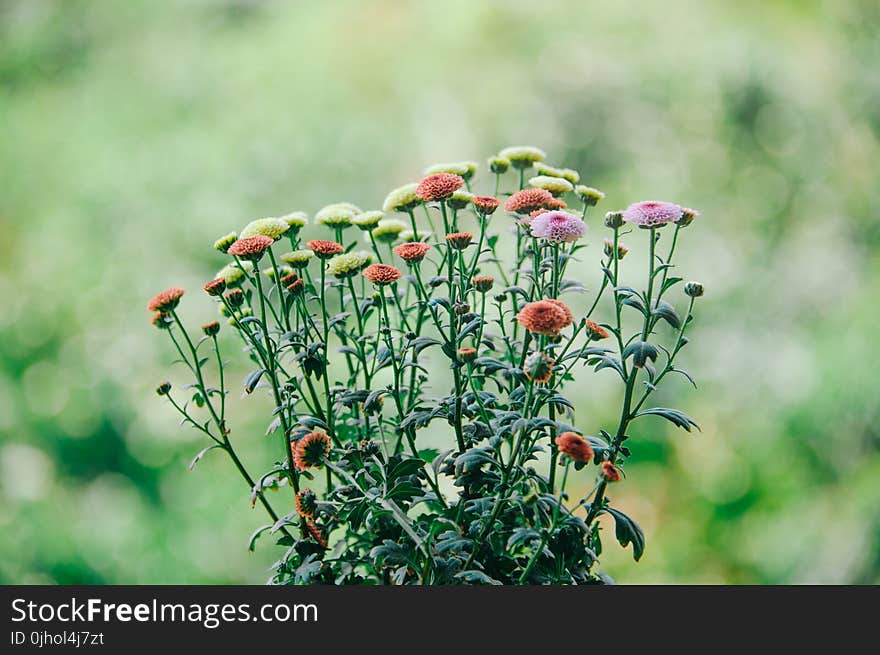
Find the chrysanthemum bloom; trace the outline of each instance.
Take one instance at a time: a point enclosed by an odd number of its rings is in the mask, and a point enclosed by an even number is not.
[[[221,269],[216,273],[215,277],[224,279],[227,287],[237,286],[244,280],[246,273],[253,271],[254,267],[252,262],[245,260],[240,262],[240,267],[238,262],[229,264]]]
[[[282,264],[277,267],[270,267],[266,268],[262,271],[266,276],[272,280],[275,280],[276,274],[280,277],[282,277],[292,273],[294,268],[286,264]]]
[[[614,253],[614,242],[610,239],[604,239],[604,254],[608,257],[612,257]],[[617,259],[619,260],[624,258],[624,257],[629,251],[628,247],[618,242],[617,249]]]
[[[320,467],[323,463],[325,458],[329,456],[330,450],[330,439],[327,434],[320,432],[310,432],[302,437],[291,445],[293,450],[294,464],[298,470],[303,471],[312,467]]]
[[[511,195],[507,200],[505,204],[505,211],[512,213],[524,214],[528,214],[534,210],[546,207],[547,203],[553,201],[553,197],[551,193],[544,189],[530,188],[518,191]]]
[[[327,261],[327,272],[337,278],[342,279],[355,275],[372,261],[372,256],[369,252],[363,251],[353,251],[351,252],[337,255]]]
[[[219,333],[220,325],[218,321],[212,321],[201,326],[202,330],[205,335],[210,337],[215,335]]]
[[[559,168],[551,166],[541,162],[537,162],[534,166],[536,171],[541,175],[565,179],[573,185],[577,184],[580,179],[580,174],[575,170],[567,168]]]
[[[320,547],[325,549],[329,546],[323,533],[313,520],[309,519],[306,523],[307,530],[312,538]]]
[[[402,275],[400,270],[396,267],[388,264],[381,263],[377,263],[366,267],[362,273],[366,279],[376,286],[382,286],[390,284],[399,280]]]
[[[305,245],[319,258],[325,260],[344,252],[344,247],[337,242],[325,240],[311,240]]]
[[[499,206],[500,204],[499,200],[492,196],[477,196],[473,198],[473,203],[476,210],[481,216],[488,216],[493,214]]]
[[[159,385],[156,390],[157,394],[161,396],[169,395],[172,386],[170,382],[165,381]]]
[[[285,287],[287,291],[293,295],[298,295],[304,291],[305,282],[302,278],[298,278],[293,280],[289,283]]]
[[[473,237],[473,233],[463,232],[458,233],[451,233],[446,235],[446,240],[450,246],[458,250],[464,250],[471,244]]]
[[[526,304],[516,316],[517,321],[526,329],[532,332],[549,336],[557,336],[561,330],[571,324],[572,318],[570,310],[560,301],[545,299]]]
[[[590,340],[601,340],[609,337],[609,333],[599,325],[591,320],[587,320],[585,323],[585,330]]]
[[[383,211],[388,212],[410,212],[424,201],[415,193],[418,187],[418,183],[411,183],[397,188],[391,191],[386,197],[383,204]]]
[[[463,347],[458,349],[458,355],[461,360],[465,362],[473,362],[477,356],[477,352],[476,348],[470,347]]]
[[[426,230],[424,231],[420,230],[416,233],[411,229],[402,230],[399,235],[400,240],[405,242],[426,241],[432,234],[431,232]]]
[[[559,451],[577,462],[589,463],[594,458],[594,451],[588,442],[581,436],[573,432],[567,431],[559,435],[555,440],[556,445]]]
[[[159,311],[154,313],[151,318],[152,325],[159,329],[165,329],[170,328],[171,324],[171,320],[168,314]]]
[[[567,203],[563,200],[559,198],[553,198],[545,204],[545,208],[552,211],[554,210],[558,210],[567,208]]]
[[[290,284],[300,278],[296,273],[290,273],[280,278],[280,283],[285,286]]]
[[[241,306],[244,302],[245,298],[243,291],[240,289],[233,289],[227,293],[225,297],[227,303],[232,307],[237,307]]]
[[[471,281],[476,290],[483,293],[488,292],[493,287],[494,279],[492,276],[484,275],[479,276],[474,276]]]
[[[623,220],[633,223],[643,228],[652,228],[664,225],[679,220],[682,214],[681,207],[673,203],[658,201],[644,201],[632,204],[623,212]]]
[[[534,188],[541,188],[546,190],[555,196],[558,196],[573,190],[573,185],[567,180],[563,178],[540,175],[529,178],[529,185]]]
[[[685,294],[690,297],[694,298],[702,296],[704,292],[704,288],[702,284],[696,281],[692,281],[685,284],[684,290]]]
[[[306,213],[302,211],[295,211],[279,217],[279,218],[287,223],[290,229],[297,231],[306,225],[308,221],[308,217]]]
[[[573,314],[566,304],[561,301],[557,299],[544,299],[549,303],[554,305],[560,309],[566,317],[567,324],[571,324],[574,320]]]
[[[171,312],[179,303],[180,299],[185,293],[184,289],[177,287],[171,287],[157,294],[148,302],[147,307],[148,311]]]
[[[218,296],[222,295],[226,288],[226,283],[224,277],[217,277],[204,285],[204,289],[208,295],[214,296]]]
[[[418,185],[415,192],[418,197],[427,202],[445,200],[464,185],[464,181],[461,176],[447,173],[437,173],[425,177]]]
[[[505,157],[499,156],[494,156],[489,158],[488,162],[490,171],[494,174],[499,175],[507,172],[511,164],[511,161]]]
[[[393,249],[394,253],[411,265],[422,261],[430,249],[430,245],[426,243],[417,241],[400,244]]]
[[[305,518],[314,518],[317,508],[317,496],[314,492],[307,488],[303,488],[295,495],[295,508],[298,514]]]
[[[530,224],[532,236],[549,240],[555,243],[571,243],[583,237],[586,232],[587,227],[582,219],[570,213],[562,211],[543,212],[532,219]]]
[[[447,173],[457,175],[466,180],[472,179],[478,168],[478,163],[471,161],[464,161],[462,162],[436,164],[425,169],[424,174],[428,175],[440,173]]]
[[[681,207],[682,214],[677,223],[680,227],[686,227],[692,223],[696,218],[700,216],[700,211],[685,207]]]
[[[376,227],[380,221],[384,218],[384,212],[376,210],[374,211],[367,211],[356,215],[351,219],[351,223],[363,231],[368,231]]]
[[[601,465],[602,474],[605,480],[609,482],[617,482],[622,479],[622,475],[619,469],[610,461],[603,461]]]
[[[246,260],[257,261],[262,258],[265,252],[274,242],[272,238],[260,235],[244,238],[240,238],[227,250],[228,254],[237,256]]]
[[[372,229],[370,233],[376,241],[389,244],[395,242],[403,231],[407,228],[407,224],[399,219],[393,218],[387,218],[379,221],[375,228]]]
[[[575,193],[584,204],[590,206],[595,206],[600,200],[604,199],[605,194],[599,190],[585,185],[577,185],[574,189]]]
[[[243,228],[239,236],[239,239],[247,238],[259,235],[268,237],[276,241],[286,234],[290,228],[287,222],[279,218],[271,217],[253,220]]]
[[[553,372],[554,360],[542,352],[536,351],[528,355],[523,364],[523,371],[528,380],[539,383],[546,383],[551,379]]]
[[[531,167],[534,163],[542,161],[546,158],[546,153],[542,150],[538,148],[530,146],[514,146],[502,149],[498,154],[501,157],[509,160],[514,168],[519,169],[523,169]]]
[[[342,202],[328,205],[319,210],[315,216],[315,223],[333,228],[346,228],[352,224],[352,218],[358,214],[362,213],[361,209],[352,203]]]
[[[301,269],[306,267],[315,254],[312,250],[302,249],[304,250],[299,250],[287,252],[281,255],[281,260],[295,269]]]
[[[619,228],[623,225],[624,221],[623,212],[619,211],[610,211],[606,213],[604,222],[606,227],[613,229]]]
[[[457,210],[461,210],[465,208],[473,201],[474,195],[470,192],[464,189],[459,189],[453,193],[451,197],[448,200],[448,204],[451,209]]]
[[[213,247],[217,250],[221,252],[226,253],[231,245],[238,239],[238,234],[235,232],[230,232],[229,234],[225,235],[214,242]]]

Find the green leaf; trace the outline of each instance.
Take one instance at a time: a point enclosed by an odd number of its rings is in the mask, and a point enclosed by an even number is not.
[[[440,451],[431,447],[426,449],[422,449],[418,451],[419,457],[425,462],[430,464],[438,456]]]
[[[213,444],[198,452],[189,465],[189,470],[192,471],[197,463],[202,459],[204,455],[211,450],[217,448],[222,448],[221,444]]]
[[[489,576],[482,571],[474,570],[461,571],[455,575],[455,578],[462,580],[470,584],[502,585],[503,583]]]
[[[678,314],[672,305],[662,299],[654,306],[653,314],[669,323],[673,328],[678,329],[681,325],[681,320]]]
[[[644,341],[634,341],[625,348],[622,355],[624,360],[632,356],[634,365],[639,368],[644,367],[647,361],[656,361],[658,354],[657,348],[653,345]]]
[[[261,368],[255,371],[254,371],[247,376],[244,383],[244,388],[246,393],[249,394],[253,392],[257,385],[260,379],[265,372],[265,369]]]
[[[677,409],[657,407],[644,410],[637,413],[635,417],[646,415],[658,415],[668,420],[677,426],[690,432],[692,427],[700,429],[697,423],[687,415]]]
[[[613,516],[615,520],[615,535],[618,541],[624,548],[631,543],[633,547],[633,557],[635,561],[639,560],[644,552],[645,544],[645,537],[643,532],[639,525],[631,518],[622,512],[607,505],[603,510]]]
[[[261,527],[254,531],[250,537],[248,544],[248,550],[253,552],[255,548],[255,544],[258,538],[265,532],[269,530],[273,527],[273,524],[268,524]]]

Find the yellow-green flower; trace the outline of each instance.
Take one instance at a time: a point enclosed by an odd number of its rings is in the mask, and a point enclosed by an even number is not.
[[[243,307],[238,310],[238,316],[233,316],[229,318],[228,323],[232,326],[238,326],[240,320],[254,315],[251,309],[247,307]]]
[[[580,174],[575,170],[567,168],[556,168],[540,162],[536,162],[534,166],[537,172],[542,175],[566,179],[573,185],[577,184],[580,180]]]
[[[289,265],[283,264],[278,266],[278,271],[279,277],[284,277],[284,276],[294,272],[292,267]],[[276,272],[274,267],[263,269],[263,273],[271,279],[275,279]]]
[[[500,156],[494,156],[489,158],[488,162],[490,171],[494,174],[503,174],[510,168],[511,162],[508,158]]]
[[[597,189],[583,185],[579,185],[574,188],[575,193],[584,204],[592,206],[596,205],[598,201],[604,199],[605,194]]]
[[[368,231],[376,227],[380,221],[384,218],[384,212],[380,211],[366,211],[355,216],[351,219],[351,223],[363,231]]]
[[[221,269],[215,274],[214,278],[223,278],[227,287],[235,287],[240,285],[244,281],[245,275],[245,271],[252,272],[254,267],[252,262],[245,260],[241,260],[241,267],[236,263],[229,264]]]
[[[383,211],[388,212],[407,212],[422,204],[422,200],[416,193],[417,183],[412,183],[397,188],[393,190],[387,195],[383,204]]]
[[[539,188],[547,190],[555,196],[559,196],[566,192],[573,190],[573,185],[566,179],[559,177],[553,177],[544,175],[540,175],[529,178],[529,185],[535,188]]]
[[[279,217],[279,218],[287,223],[289,227],[295,230],[300,229],[306,225],[308,221],[308,217],[306,213],[302,211],[295,211]]]
[[[316,223],[333,228],[345,228],[349,226],[353,217],[358,214],[362,213],[361,209],[351,203],[341,202],[328,205],[319,210],[315,216]]]
[[[478,163],[471,161],[436,164],[425,169],[424,174],[428,175],[440,173],[447,173],[457,175],[461,177],[466,181],[471,179],[478,169]]]
[[[217,250],[221,252],[226,253],[231,245],[238,239],[238,234],[235,232],[230,232],[229,234],[225,235],[214,242],[213,247]]]
[[[451,197],[447,201],[448,206],[452,209],[457,210],[463,209],[474,200],[474,194],[469,192],[465,189],[459,189],[453,193]]]
[[[392,243],[397,240],[402,231],[407,228],[407,224],[400,220],[392,218],[387,218],[379,221],[378,225],[370,232],[375,240],[385,243]]]
[[[307,266],[309,262],[314,256],[314,252],[307,249],[288,252],[281,255],[281,260],[296,269],[301,269]]]
[[[432,233],[428,231],[423,231],[419,230],[416,234],[411,228],[402,231],[399,236],[400,240],[404,242],[421,241],[425,241]]]
[[[327,265],[327,272],[337,278],[346,278],[355,275],[359,272],[372,261],[372,255],[366,251],[353,251],[335,256],[328,260]]]
[[[284,219],[272,217],[253,220],[244,227],[239,236],[239,239],[247,238],[260,235],[270,238],[276,241],[286,234],[290,227]]]
[[[542,161],[546,158],[546,153],[542,150],[538,148],[530,146],[514,146],[502,149],[499,153],[499,156],[508,159],[513,167],[519,169],[523,169],[531,167],[534,163]]]

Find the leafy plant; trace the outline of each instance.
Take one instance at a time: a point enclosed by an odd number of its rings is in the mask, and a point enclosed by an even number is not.
[[[232,261],[204,286],[241,342],[253,368],[242,384],[245,395],[267,394],[273,401],[266,432],[279,446],[279,459],[255,478],[236,453],[227,420],[228,378],[218,339],[220,322],[205,323],[196,342],[176,313],[183,289],[170,288],[150,300],[154,324],[167,334],[193,380],[177,398],[168,382],[157,388],[187,423],[212,442],[195,456],[191,467],[213,450],[226,452],[271,520],[251,534],[249,547],[270,536],[283,548],[271,581],[282,584],[578,584],[606,582],[595,566],[602,548],[598,517],[604,513],[614,518],[616,540],[641,558],[646,537],[634,519],[610,504],[605,491],[624,476],[629,425],[644,417],[660,417],[689,432],[697,423],[678,409],[645,406],[668,373],[689,374],[675,366],[702,286],[692,281],[683,287],[689,305],[681,316],[666,295],[684,280],[669,274],[680,234],[699,213],[670,203],[645,201],[606,215],[602,282],[586,313],[576,317],[561,297],[586,290],[566,274],[584,246],[589,210],[605,196],[580,183],[577,171],[546,166],[539,149],[515,146],[488,160],[495,196],[475,196],[471,190],[477,165],[471,162],[434,166],[421,181],[390,192],[381,211],[364,211],[348,202],[326,206],[314,217],[334,238],[301,243],[304,213],[257,220],[214,244]],[[576,412],[564,389],[587,369],[621,378],[622,404],[617,425],[585,437],[574,425]],[[623,284],[626,226],[635,227],[647,241],[648,263],[643,291]],[[443,449],[420,446],[420,431],[438,420],[449,434]],[[573,501],[565,492],[570,475],[593,475],[596,483],[585,497]],[[513,219],[496,215],[502,180],[512,168],[519,187],[505,196],[504,209]],[[451,386],[431,380],[428,362],[447,361]],[[295,495],[278,511],[266,492],[287,485]],[[656,328],[662,320],[675,335],[668,347],[657,341]],[[510,255],[499,248],[498,228],[514,232]],[[604,298],[610,319],[600,323],[592,319]],[[362,232],[369,249],[361,249],[351,234]],[[287,242],[292,250],[279,255],[272,250]],[[634,319],[638,329],[628,334],[624,323]],[[662,233],[672,233],[661,255]],[[582,208],[571,214],[569,200]]]

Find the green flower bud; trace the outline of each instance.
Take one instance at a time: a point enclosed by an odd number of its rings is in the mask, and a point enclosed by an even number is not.
[[[306,267],[311,259],[314,257],[314,252],[310,250],[305,249],[288,252],[281,255],[281,260],[295,269],[301,269]]]
[[[210,337],[214,336],[219,333],[220,325],[218,321],[212,321],[201,326],[203,331],[206,336]]]
[[[691,281],[685,284],[684,290],[685,294],[693,298],[696,298],[702,296],[704,292],[704,288],[702,284],[695,281]]]
[[[535,188],[545,189],[555,196],[559,196],[569,191],[573,191],[573,185],[566,179],[559,177],[554,177],[543,175],[539,175],[529,179],[529,185]]]
[[[277,272],[279,277],[283,277],[293,272],[293,269],[290,265],[282,264],[278,266]],[[264,274],[271,279],[274,280],[276,275],[276,270],[274,267],[270,267],[263,270]]]
[[[164,381],[157,387],[156,391],[159,396],[165,396],[169,394],[172,387],[170,382]]]
[[[607,212],[605,218],[605,226],[612,229],[619,228],[624,224],[623,213],[619,211],[614,211],[610,212]]]
[[[407,228],[407,224],[400,220],[391,218],[380,220],[376,227],[371,232],[373,238],[382,243],[393,243],[398,239],[402,231]]]
[[[276,241],[286,234],[290,227],[286,221],[278,218],[270,217],[252,221],[243,228],[239,236],[242,239],[260,235],[270,238]]]
[[[490,172],[497,175],[504,174],[511,167],[511,161],[505,157],[495,156],[488,159]]]
[[[407,212],[422,204],[422,199],[415,193],[418,183],[412,183],[397,188],[393,190],[387,195],[383,204],[383,211],[388,212]]]
[[[217,250],[221,252],[226,253],[231,245],[238,239],[238,234],[235,232],[230,232],[230,233],[222,237],[215,241],[213,247]]]
[[[251,317],[253,313],[251,309],[247,307],[240,309],[237,317],[233,316],[229,318],[228,323],[232,326],[241,326],[240,321],[245,318]]]
[[[459,210],[464,209],[467,205],[471,203],[475,195],[464,189],[459,189],[453,193],[451,197],[446,201],[449,207],[454,210]]]
[[[351,219],[351,223],[363,231],[368,231],[376,227],[380,221],[384,218],[384,212],[380,211],[367,211],[356,215]]]
[[[604,193],[594,188],[583,185],[579,185],[574,188],[575,193],[584,204],[590,206],[595,206],[600,200],[604,199],[605,195]]]
[[[567,168],[558,168],[550,166],[540,162],[536,162],[534,166],[536,171],[541,175],[565,179],[573,185],[577,184],[580,180],[580,174],[575,170]]]
[[[529,146],[514,146],[503,149],[499,152],[499,156],[508,159],[513,167],[517,169],[523,169],[531,167],[534,163],[542,161],[546,158],[546,153],[542,150],[538,148]]]

